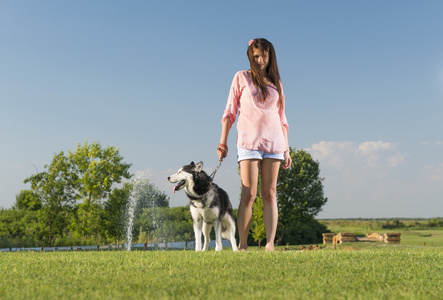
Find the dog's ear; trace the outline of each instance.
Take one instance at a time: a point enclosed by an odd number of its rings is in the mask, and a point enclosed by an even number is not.
[[[192,167],[196,165],[193,163],[195,162],[191,161],[190,166],[192,166]]]
[[[203,162],[201,161],[198,163],[197,164],[195,168],[195,171],[198,172],[200,172],[203,168]]]

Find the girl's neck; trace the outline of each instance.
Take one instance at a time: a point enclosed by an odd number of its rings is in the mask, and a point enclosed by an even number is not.
[[[265,73],[261,75],[262,78],[264,83],[268,85],[269,85],[273,84],[270,78],[270,76],[267,76],[269,75]],[[250,68],[247,72],[248,76],[252,79],[252,72]]]

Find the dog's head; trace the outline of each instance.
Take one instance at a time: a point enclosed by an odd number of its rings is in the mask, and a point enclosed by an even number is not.
[[[193,183],[194,174],[198,172],[201,172],[203,168],[203,162],[200,162],[196,164],[192,162],[188,165],[186,165],[179,169],[178,172],[168,177],[168,180],[172,183],[178,183],[178,184],[174,186],[173,192],[182,190],[183,188],[188,187],[192,183]]]

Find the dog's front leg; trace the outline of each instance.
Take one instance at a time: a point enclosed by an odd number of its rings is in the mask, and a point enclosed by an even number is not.
[[[222,224],[220,221],[216,220],[214,224],[215,235],[216,239],[216,245],[215,249],[216,251],[220,251],[223,249],[222,244]]]
[[[203,223],[203,228],[204,242],[203,251],[207,251],[209,246],[210,240],[210,232],[212,228],[212,224],[204,222]]]
[[[194,224],[193,224],[195,236],[195,251],[201,251],[202,247],[202,220],[200,219],[196,219],[198,220],[194,220]]]

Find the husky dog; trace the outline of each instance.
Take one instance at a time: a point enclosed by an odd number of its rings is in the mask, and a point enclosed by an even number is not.
[[[233,215],[233,209],[226,192],[213,183],[211,178],[203,170],[203,161],[196,164],[191,163],[180,168],[178,172],[168,177],[168,180],[172,183],[178,183],[174,188],[174,192],[184,189],[190,201],[190,209],[194,225],[193,225],[195,236],[195,251],[202,251],[202,242],[201,235],[203,231],[204,241],[203,251],[207,251],[210,241],[210,233],[213,226],[215,231],[216,241],[216,245],[215,250],[218,251],[222,250],[222,237],[231,241],[233,251],[237,251],[237,247],[235,237],[235,221]]]

